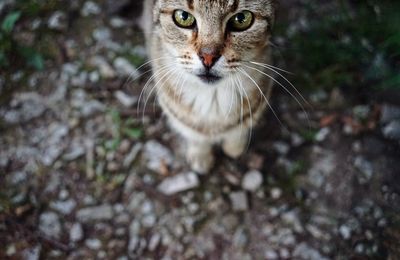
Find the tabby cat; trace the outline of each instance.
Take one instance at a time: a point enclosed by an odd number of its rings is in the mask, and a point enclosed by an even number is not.
[[[246,149],[252,128],[259,120],[263,112],[269,104],[272,78],[265,71],[270,65],[270,53],[269,40],[274,18],[274,2],[270,0],[146,0],[142,22],[145,32],[148,50],[153,70],[152,80],[154,84],[153,90],[157,92],[157,98],[172,127],[183,136],[187,143],[186,157],[193,170],[202,173],[208,172],[214,164],[213,145],[220,144],[225,154],[233,158],[239,157]]]

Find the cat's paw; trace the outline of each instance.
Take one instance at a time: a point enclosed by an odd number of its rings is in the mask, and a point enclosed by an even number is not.
[[[202,174],[206,174],[210,171],[214,164],[214,157],[212,153],[210,152],[205,153],[203,152],[201,153],[197,151],[189,149],[188,153],[187,154],[187,160],[190,165],[192,170],[198,173]]]
[[[243,154],[246,147],[246,142],[242,141],[243,140],[233,141],[228,141],[228,140],[223,142],[222,147],[223,150],[226,155],[234,159],[236,159],[242,155]]]

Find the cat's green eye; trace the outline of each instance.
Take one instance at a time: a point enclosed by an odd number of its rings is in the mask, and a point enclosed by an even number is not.
[[[248,11],[243,11],[239,13],[238,13],[232,17],[229,21],[229,25],[231,30],[236,31],[244,31],[250,28],[253,23],[254,19],[254,16],[252,12]]]
[[[176,10],[174,13],[173,17],[175,22],[179,27],[186,28],[191,28],[195,25],[196,21],[195,17],[191,14],[185,11],[181,10]]]

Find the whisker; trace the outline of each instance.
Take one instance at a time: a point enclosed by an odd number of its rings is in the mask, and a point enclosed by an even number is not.
[[[290,90],[281,83],[270,75],[258,69],[245,65],[244,66],[250,69],[252,69],[266,76],[272,80],[284,89],[294,100],[298,103],[305,114],[308,122],[309,126],[311,126],[311,122],[309,118],[309,116],[304,107],[295,95],[289,91]]]
[[[153,74],[147,81],[142,90],[139,96],[137,108],[137,116],[139,116],[139,115],[141,100],[144,94],[147,90],[147,89],[150,84],[157,76],[161,74],[165,71],[174,66],[172,65],[164,65],[166,66],[162,66],[157,73]]]
[[[289,132],[287,128],[284,126],[282,122],[277,115],[276,111],[273,108],[258,84],[247,72],[242,69],[239,68],[238,70],[252,81],[255,85],[264,99],[266,103],[271,110],[273,114],[281,126],[282,127],[283,127],[285,131]]]
[[[243,91],[246,97],[247,102],[249,110],[250,116],[250,128],[248,132],[247,140],[246,151],[248,150],[251,142],[252,137],[253,125],[253,114],[251,105],[250,100],[246,91],[244,87],[243,86],[242,82],[240,79],[236,78],[238,80],[240,89]],[[239,74],[238,76],[240,76]]]
[[[147,104],[148,101],[150,97],[154,90],[155,89],[156,89],[159,83],[166,77],[167,77],[166,81],[167,80],[171,77],[177,69],[175,68],[171,69],[165,69],[167,70],[165,74],[160,78],[152,88],[148,96],[145,101],[144,106],[143,112],[142,115],[142,122],[144,122],[144,117],[145,113],[144,112],[146,108]]]
[[[301,98],[306,104],[307,106],[312,107],[312,106],[305,98],[295,86],[285,77],[282,74],[275,70],[276,68],[275,69],[272,65],[260,64],[262,63],[250,62],[256,65],[258,65],[268,69],[272,71],[284,79],[295,91]]]

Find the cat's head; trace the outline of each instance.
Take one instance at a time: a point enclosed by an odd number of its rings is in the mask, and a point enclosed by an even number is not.
[[[202,82],[211,85],[227,78],[229,74],[237,73],[243,63],[262,60],[268,47],[271,29],[274,18],[274,5],[272,0],[158,0],[155,7],[155,22],[160,29],[163,55],[171,59],[170,65],[175,65],[177,69]]]

